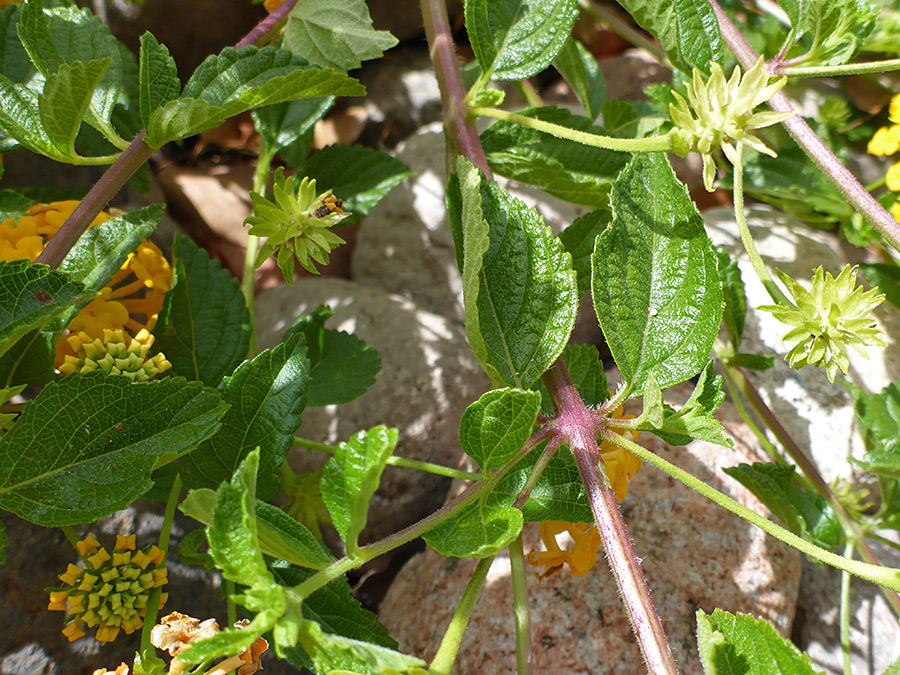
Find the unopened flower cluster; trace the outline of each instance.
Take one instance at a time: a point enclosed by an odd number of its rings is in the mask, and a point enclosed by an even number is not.
[[[147,381],[155,375],[170,368],[171,364],[161,352],[151,357],[149,351],[155,339],[146,329],[141,329],[134,338],[121,330],[103,329],[103,338],[92,338],[83,331],[66,338],[75,355],[66,354],[64,362],[59,367],[60,372],[65,375],[75,372],[85,373],[100,370],[112,375],[121,375],[138,382]]]
[[[85,635],[85,628],[96,628],[96,640],[103,642],[112,642],[122,630],[128,635],[142,626],[147,610],[151,592],[167,584],[167,571],[164,565],[164,552],[154,545],[135,551],[135,535],[117,536],[114,550],[111,555],[92,534],[77,543],[77,548],[86,567],[69,564],[66,572],[59,577],[64,586],[49,589],[50,599],[48,610],[67,612],[66,624],[62,632],[72,642]],[[168,594],[160,593],[159,608],[164,605]]]
[[[724,72],[719,64],[713,63],[710,68],[710,77],[706,79],[701,71],[694,69],[692,80],[687,86],[687,100],[675,91],[671,91],[677,104],[670,104],[670,116],[675,126],[673,151],[683,157],[692,152],[702,153],[704,186],[710,193],[714,190],[715,164],[710,154],[720,148],[732,164],[739,163],[735,144],[743,144],[772,157],[777,155],[754,135],[754,131],[780,122],[794,114],[793,112],[752,112],[756,107],[767,101],[785,86],[787,78],[783,77],[770,84],[768,72],[761,57],[757,64],[742,76],[740,67],[736,66],[730,79],[726,80]]]
[[[786,307],[782,305],[763,305],[759,309],[770,312],[781,322],[795,327],[784,336],[783,340],[797,343],[786,356],[791,366],[800,368],[806,365],[825,367],[828,378],[832,381],[839,370],[846,376],[849,367],[848,346],[865,356],[863,346],[886,346],[879,336],[880,331],[870,314],[886,297],[877,293],[877,288],[866,291],[856,284],[857,267],[847,265],[836,278],[819,267],[815,272],[809,292],[779,268],[777,274],[793,296],[797,307]]]

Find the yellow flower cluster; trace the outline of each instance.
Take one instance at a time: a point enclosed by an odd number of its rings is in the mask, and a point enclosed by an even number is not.
[[[97,628],[96,639],[102,642],[112,642],[122,629],[128,635],[142,626],[151,592],[167,583],[167,570],[163,564],[165,553],[154,545],[135,551],[135,535],[117,536],[114,551],[111,555],[92,534],[76,544],[85,567],[70,564],[66,572],[58,577],[66,586],[49,589],[50,598],[48,610],[67,612],[66,625],[62,632],[72,642],[85,635],[84,626]],[[168,594],[162,592],[159,603],[160,608],[165,604]]]
[[[155,325],[165,294],[172,286],[172,270],[159,248],[146,239],[127,259],[98,297],[80,312],[69,325],[69,331],[76,335],[84,333],[92,340],[104,338],[104,330],[122,330],[136,336],[143,328],[150,331]],[[9,261],[26,258],[34,262],[43,250],[48,240],[55,234],[78,205],[76,200],[33,205],[23,217],[7,219],[0,224],[0,260]],[[56,366],[60,367],[66,360],[66,356],[75,356],[76,352],[66,339],[61,338],[57,345]],[[101,213],[92,221],[92,227],[112,218],[111,214]]]
[[[868,153],[877,156],[887,156],[896,154],[900,149],[900,93],[892,98],[889,108],[889,116],[890,126],[879,128],[868,144]],[[896,161],[889,169],[885,178],[885,184],[892,192],[900,192],[900,161]],[[900,221],[900,199],[890,209],[892,216]]]
[[[142,382],[172,367],[161,352],[148,359],[148,353],[155,339],[147,330],[142,328],[134,338],[119,330],[104,329],[102,339],[92,338],[83,331],[66,338],[75,355],[65,355],[65,362],[59,366],[60,372],[65,375],[75,372],[86,373],[101,369],[108,374],[125,376],[134,381]]]

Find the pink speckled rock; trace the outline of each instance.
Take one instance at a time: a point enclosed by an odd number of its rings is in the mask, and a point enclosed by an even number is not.
[[[696,646],[694,614],[699,607],[710,613],[715,608],[754,614],[772,621],[782,634],[789,634],[800,581],[800,555],[651,467],[644,466],[633,482],[622,509],[681,672],[702,672]],[[542,582],[528,578],[533,636],[533,673],[620,673],[631,675],[645,671],[610,572],[602,560],[586,577],[571,577],[567,570]],[[474,561],[445,559],[430,550],[411,559],[393,584],[381,608],[380,617],[405,651],[431,659],[474,567]],[[515,640],[508,558],[505,551],[495,560],[461,648],[454,672],[460,675],[515,674]],[[736,420],[734,411],[723,406],[727,431],[737,442],[734,450],[696,441],[687,448],[672,448],[645,434],[641,443],[757,511],[765,512],[759,503],[737,483],[723,474],[721,468],[760,459],[750,432]],[[541,546],[537,526],[526,526],[525,551]]]

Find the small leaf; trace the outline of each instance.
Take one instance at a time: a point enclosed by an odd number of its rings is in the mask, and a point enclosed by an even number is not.
[[[396,445],[398,438],[397,430],[379,426],[365,432],[359,432],[347,442],[340,444],[334,456],[328,461],[323,469],[321,484],[322,496],[332,518],[334,525],[347,547],[348,555],[354,556],[358,548],[358,536],[366,524],[370,500],[378,487],[383,470]]]
[[[795,467],[783,464],[765,463],[755,463],[751,465],[744,464],[724,469],[725,473],[734,478],[750,491],[792,532],[817,545],[830,550],[842,542],[842,529],[836,515],[823,496],[808,491],[797,484]]]
[[[739,349],[742,340],[746,314],[746,297],[745,288],[737,261],[733,259],[722,249],[717,249],[719,276],[723,291],[724,303],[723,320],[732,345],[735,350]]]
[[[387,31],[374,31],[368,8],[363,0],[305,0],[292,10],[284,30],[284,44],[287,49],[317,66],[345,72],[361,67],[361,61],[381,58],[384,51],[393,47],[398,43],[397,39]]]
[[[774,355],[762,355],[743,353],[737,353],[731,358],[731,362],[740,367],[747,369],[759,371],[764,371],[774,366]]]
[[[156,337],[154,349],[165,354],[172,364],[174,373],[214,386],[244,360],[248,350],[250,334],[250,317],[238,282],[202,249],[185,238],[176,237],[173,248],[175,285],[166,295],[154,333]]]
[[[847,385],[855,401],[855,409],[857,420],[860,425],[867,452],[862,460],[851,460],[866,470],[888,478],[900,479],[900,387],[895,381],[876,394],[872,395],[866,394],[863,390]]]
[[[306,391],[309,381],[309,362],[306,356],[306,345],[298,334],[292,339],[260,354],[239,366],[232,375],[225,378],[219,387],[223,400],[231,406],[223,418],[220,430],[179,463],[186,487],[215,487],[232,475],[251,450],[259,448],[258,492],[263,499],[272,499],[282,487],[279,472],[285,455],[293,443],[293,434],[300,425],[300,413],[304,407]]]
[[[73,158],[79,157],[75,147],[75,141],[91,100],[92,94],[110,65],[110,58],[97,60],[85,64],[78,62],[71,64],[61,64],[58,70],[47,77],[42,94],[39,98],[40,119],[48,139],[56,148],[60,154]]]
[[[778,634],[771,624],[763,620],[742,614],[733,614],[717,609],[710,616],[701,610],[697,610],[698,640],[701,659],[705,675],[825,675],[817,670],[808,655],[802,653],[789,641]]]
[[[595,58],[582,43],[570,37],[556,57],[553,64],[569,85],[584,109],[586,118],[594,121],[599,115],[606,97],[606,81]]]
[[[577,284],[570,256],[553,236],[539,214],[508,194],[493,182],[482,181],[479,172],[468,160],[460,159],[457,164],[462,193],[462,220],[464,251],[463,283],[466,312],[466,330],[473,351],[493,383],[523,388],[530,387],[553,363],[565,347],[573,326],[578,303]]]
[[[596,239],[611,220],[612,215],[607,207],[590,212],[579,217],[569,226],[559,234],[559,239],[572,257],[573,267],[577,275],[579,299],[590,289],[591,281],[591,261]]]
[[[566,43],[578,14],[576,0],[469,0],[465,4],[465,22],[472,48],[483,73],[491,80],[515,80],[527,78],[538,73],[548,67]]]
[[[285,334],[285,341],[298,332],[303,333],[308,349],[308,355],[311,366],[307,406],[318,407],[349,402],[364,394],[373,383],[381,367],[381,361],[376,351],[357,337],[342,331],[324,328],[324,322],[334,313],[323,305],[314,312],[299,318]]]
[[[535,186],[558,198],[595,209],[608,208],[610,188],[617,175],[628,161],[628,154],[589,146],[556,137],[521,125],[501,121],[493,124],[480,136],[491,170],[506,177]],[[523,115],[583,132],[603,135],[607,133],[604,128],[592,125],[591,120],[571,113],[567,110],[551,106],[520,111]]]
[[[879,293],[884,293],[886,300],[897,308],[900,308],[900,267],[894,264],[878,263],[861,263],[860,268],[862,272],[871,285],[879,287]]]
[[[459,431],[460,443],[466,453],[475,460],[486,475],[493,469],[500,468],[513,458],[522,448],[531,435],[540,407],[540,393],[513,389],[498,389],[485,393],[462,414]]]
[[[260,107],[251,111],[256,129],[265,138],[269,151],[277,152],[292,145],[313,128],[317,121],[322,118],[331,107],[335,100],[333,96],[301,99]]]
[[[160,43],[151,33],[147,32],[140,37],[140,70],[139,74],[140,96],[140,116],[145,127],[149,127],[150,121],[153,114],[159,107],[177,99],[181,90],[181,85],[177,73],[177,66],[166,46]]]
[[[336,197],[343,200],[343,210],[352,215],[341,221],[341,226],[358,223],[376,204],[405,178],[414,174],[404,163],[383,152],[355,144],[334,144],[316,151],[302,166],[297,168],[297,173],[316,180],[318,190],[331,189]]]
[[[602,109],[603,115],[603,126],[610,135],[623,138],[632,138],[636,136],[638,128],[639,118],[638,114],[634,107],[629,103],[616,98],[605,102]]]
[[[25,334],[45,324],[71,306],[76,304],[86,297],[83,284],[72,280],[65,274],[50,269],[44,265],[33,264],[25,258],[11,262],[0,261],[0,354],[6,353]]]
[[[0,386],[6,387],[15,384],[24,384],[40,387],[56,377],[54,364],[56,340],[52,332],[36,329],[26,334],[16,341],[14,345],[0,356]]]
[[[633,387],[632,395],[640,393],[650,373],[654,372],[660,388],[672,386],[697,374],[705,366],[721,321],[723,302],[715,250],[704,230],[702,219],[683,184],[678,181],[664,154],[635,155],[617,180],[612,202],[614,217],[598,239],[592,261],[592,287],[594,306],[609,347],[625,381]]]
[[[73,374],[49,384],[26,408],[11,430],[0,439],[0,506],[36,524],[51,526],[88,523],[129,505],[151,486],[150,474],[158,460],[165,455],[183,455],[216,431],[226,407],[215,391],[177,377],[132,385],[127,378],[96,373],[85,375]]]

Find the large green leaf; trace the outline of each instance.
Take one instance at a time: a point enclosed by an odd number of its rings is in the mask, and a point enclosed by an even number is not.
[[[512,507],[513,499],[501,499],[491,495],[455,509],[452,516],[427,532],[423,538],[428,545],[443,556],[456,557],[486,558],[492,556],[510,544],[520,533],[524,522],[522,511]]]
[[[153,35],[148,32],[141,36],[140,51],[139,90],[139,99],[140,115],[144,126],[148,126],[153,113],[161,106],[177,99],[182,88],[177,73],[177,66],[165,45],[159,43]]]
[[[553,64],[569,85],[584,109],[586,117],[591,120],[596,120],[606,99],[606,82],[598,63],[589,50],[580,42],[571,37],[555,58]]]
[[[315,152],[302,166],[297,168],[297,172],[317,181],[317,188],[319,192],[329,189],[344,202],[343,209],[352,215],[340,222],[342,226],[359,222],[389,192],[413,172],[402,162],[383,152],[355,144],[338,144],[328,146]]]
[[[333,524],[345,542],[349,556],[358,550],[358,536],[367,522],[369,503],[379,484],[382,472],[397,443],[398,430],[379,426],[368,431],[355,434],[348,442],[340,444],[334,456],[328,461],[323,469],[321,484],[322,497],[332,517]]]
[[[47,266],[34,264],[25,258],[10,262],[0,261],[0,354],[4,353],[27,333],[42,326],[71,306],[76,304],[86,297],[83,284],[58,271],[50,270]]]
[[[480,136],[491,170],[499,174],[540,188],[558,198],[595,209],[607,208],[609,203],[609,191],[616,176],[628,161],[628,154],[589,146],[556,137],[521,125],[501,121],[493,124]],[[592,125],[591,120],[562,109],[552,106],[521,111],[523,115],[583,132],[605,135],[606,129]]]
[[[226,407],[216,392],[178,377],[134,385],[126,378],[97,372],[86,375],[72,374],[48,385],[27,407],[11,430],[0,441],[0,506],[38,524],[48,526],[88,523],[129,505],[151,486],[150,474],[158,460],[187,453],[217,430]]]
[[[877,394],[869,395],[862,390],[851,385],[846,385],[855,399],[855,412],[860,425],[867,451],[862,460],[854,461],[866,470],[888,478],[900,479],[900,386],[894,381]]]
[[[300,99],[256,108],[251,112],[256,128],[266,141],[268,151],[277,152],[294,144],[306,133],[311,131],[316,123],[331,107],[335,100],[333,96]]]
[[[296,5],[289,16],[284,32],[284,44],[287,49],[317,66],[345,72],[360,67],[362,61],[380,58],[385,50],[389,49],[398,43],[397,39],[387,31],[377,31],[373,29],[370,15],[364,0],[305,0]]]
[[[702,219],[683,184],[679,182],[664,154],[636,155],[618,178],[612,198],[614,219],[597,240],[592,260],[592,290],[595,309],[609,347],[626,383],[633,387],[633,394],[641,393],[648,376],[653,372],[660,388],[664,389],[696,375],[706,363],[722,317],[723,301],[715,250],[705,232]]]
[[[426,663],[417,657],[407,655],[369,642],[365,642],[327,632],[315,621],[303,620],[301,624],[299,643],[312,663],[312,671],[319,673],[357,675],[422,675],[425,671]]]
[[[706,0],[618,0],[621,4],[641,27],[649,31],[659,42],[674,65],[688,74],[695,67],[708,73],[710,64],[723,62],[725,52],[718,22],[712,7]]]
[[[493,80],[515,80],[529,77],[547,68],[566,43],[578,14],[577,0],[465,0],[465,21],[472,48],[483,73]]]
[[[64,163],[72,158],[59,151],[51,141],[43,127],[41,120],[38,95],[23,85],[14,83],[4,76],[0,75],[0,127],[6,135],[33,152],[43,155]]]
[[[75,159],[78,155],[75,146],[75,141],[94,92],[110,64],[110,58],[102,60],[96,60],[86,63],[61,64],[58,70],[47,77],[43,92],[39,99],[39,109],[41,121],[48,138],[59,154]]]
[[[563,350],[573,327],[578,303],[577,284],[570,256],[550,231],[539,214],[508,194],[493,182],[483,181],[479,171],[466,159],[458,159],[457,165],[462,197],[462,222],[464,250],[463,279],[467,334],[474,353],[494,384],[525,388],[530,387],[552,364]]]
[[[240,289],[240,283],[225,270],[202,249],[187,239],[176,237],[173,248],[175,285],[166,295],[154,333],[156,337],[155,350],[163,352],[172,364],[174,373],[214,386],[244,360],[248,350],[250,334],[250,316]]]
[[[502,467],[520,451],[531,435],[540,407],[541,398],[539,392],[514,389],[499,389],[485,393],[464,412],[460,422],[459,436],[461,445],[467,454],[475,460],[486,475],[492,470]]]
[[[825,675],[817,670],[809,656],[800,652],[789,640],[782,638],[768,622],[743,614],[733,614],[717,609],[710,616],[701,610],[697,611],[697,633],[700,655],[705,675]]]
[[[293,443],[293,434],[300,425],[300,414],[305,404],[306,391],[309,381],[309,364],[305,342],[298,335],[289,341],[259,354],[251,361],[245,362],[223,380],[219,387],[224,401],[232,405],[224,417],[219,431],[179,463],[186,487],[215,487],[230,477],[251,450],[259,447],[259,472],[257,489],[262,499],[271,499],[279,492],[281,483],[279,473],[283,459]]]
[[[193,98],[183,97],[161,105],[152,112],[148,125],[145,143],[156,150],[171,141],[185,138],[222,125],[227,116],[223,107],[210,104],[206,101]]]

